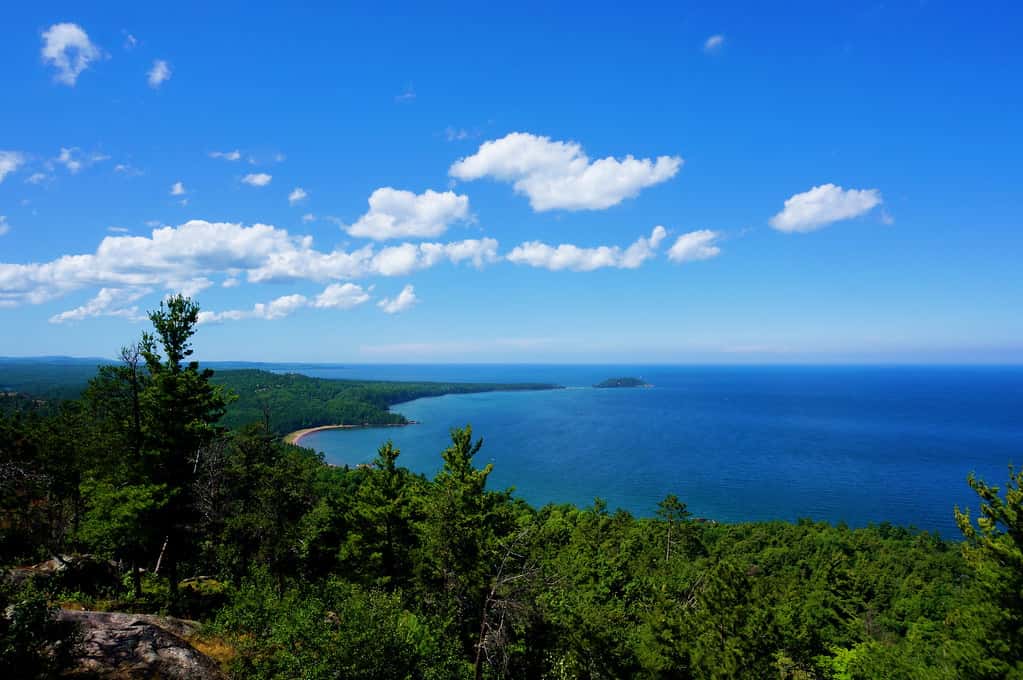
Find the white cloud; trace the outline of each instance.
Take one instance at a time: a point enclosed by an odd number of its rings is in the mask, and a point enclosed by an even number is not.
[[[137,46],[138,42],[137,38],[131,33],[126,33],[124,45],[124,50],[130,50]]]
[[[375,190],[369,198],[369,211],[358,219],[353,225],[346,227],[347,233],[353,236],[381,240],[418,237],[433,237],[444,233],[452,222],[469,220],[469,197],[449,191],[441,193],[430,190],[418,195],[411,192],[384,187]]]
[[[120,234],[129,233],[130,229],[124,227],[116,226],[108,226],[107,231]]]
[[[339,309],[348,309],[367,302],[370,298],[369,294],[360,286],[352,283],[332,284],[326,287],[316,298],[312,305],[318,308]]]
[[[500,139],[485,142],[474,155],[456,161],[449,169],[450,176],[462,180],[474,180],[486,177],[513,183],[516,192],[527,196],[533,209],[538,212],[557,209],[572,210],[596,210],[608,208],[637,195],[643,189],[675,177],[684,160],[677,156],[661,156],[656,159],[637,159],[630,155],[621,160],[610,157],[591,161],[578,143],[554,141],[547,137],[515,132]]]
[[[103,288],[99,291],[97,295],[82,306],[56,314],[49,319],[49,323],[58,324],[70,321],[78,321],[87,318],[103,316],[114,316],[137,320],[140,316],[138,306],[126,306],[153,291],[148,288]]]
[[[774,229],[785,232],[809,232],[823,227],[834,222],[852,218],[865,214],[882,202],[881,193],[876,189],[857,190],[853,189],[847,190],[830,183],[814,187],[808,191],[794,195],[785,201],[783,210],[770,219],[770,224]]]
[[[229,151],[213,151],[209,153],[210,158],[221,159],[231,161],[238,161],[241,157],[240,149]]]
[[[92,43],[84,30],[78,25],[71,23],[61,23],[53,25],[42,34],[43,45],[41,55],[44,63],[50,63],[56,70],[55,80],[73,87],[76,83],[77,77],[94,61],[103,57],[102,50]]]
[[[242,178],[242,182],[255,187],[263,187],[269,184],[272,180],[272,175],[265,173],[251,173]]]
[[[251,310],[229,310],[221,312],[201,311],[198,318],[199,323],[212,323],[230,320],[255,319],[274,320],[286,317],[295,311],[308,305],[308,300],[304,295],[294,294],[279,297],[268,303],[256,303]]]
[[[177,181],[171,186],[170,194],[174,196],[180,196],[186,194],[186,189],[181,181]]]
[[[56,161],[64,165],[70,173],[75,174],[83,168],[83,162],[74,156],[78,150],[77,148],[66,148],[62,147]]]
[[[419,302],[417,297],[411,284],[406,284],[398,295],[393,298],[384,298],[377,303],[378,307],[388,314],[395,314],[407,310]]]
[[[199,315],[199,323],[214,323],[232,320],[254,319],[275,320],[289,316],[299,309],[310,307],[322,309],[350,309],[371,299],[362,287],[355,284],[347,283],[345,284],[332,284],[312,300],[301,294],[294,294],[279,297],[268,303],[256,303],[250,310],[202,311]]]
[[[25,161],[25,155],[16,151],[0,151],[0,182],[2,182],[7,175],[16,171]]]
[[[135,167],[128,163],[119,163],[114,166],[114,172],[130,177],[135,177],[143,175],[145,173],[140,169]]]
[[[716,34],[707,38],[704,43],[703,48],[706,53],[714,53],[720,51],[724,44],[725,40],[724,35]]]
[[[147,82],[151,88],[158,88],[164,82],[171,78],[172,72],[168,62],[164,60],[158,59],[154,60],[152,68],[147,73]]]
[[[405,275],[446,262],[454,264],[467,263],[480,267],[497,260],[498,242],[492,239],[470,240],[448,243],[406,243],[377,250],[371,244],[353,251],[338,249],[326,251],[314,249],[311,236],[293,235],[283,229],[263,224],[248,226],[192,220],[176,227],[166,226],[153,229],[150,236],[105,236],[94,253],[66,255],[46,263],[0,263],[0,305],[38,304],[87,287],[150,287],[173,291],[198,291],[212,285],[211,276],[245,277],[251,284],[305,280],[327,283],[364,277]]]
[[[29,176],[25,181],[32,184],[39,184],[51,178],[52,177],[42,172],[36,172]]]
[[[514,248],[505,258],[511,262],[557,271],[566,269],[574,271],[589,271],[606,267],[629,269],[639,268],[645,260],[652,258],[660,244],[666,236],[666,230],[661,226],[656,226],[649,237],[641,237],[624,250],[617,246],[601,246],[593,248],[584,248],[570,244],[562,244],[555,247],[539,241],[526,242]]]
[[[76,174],[83,169],[97,163],[109,160],[110,156],[100,152],[94,152],[84,155],[79,147],[61,147],[59,155],[53,160],[57,163],[62,165],[72,174]]]
[[[312,222],[316,220],[316,216],[311,213],[307,213],[302,216],[301,221],[304,223],[308,223]]]
[[[681,263],[685,262],[710,259],[720,254],[721,250],[714,243],[719,236],[717,232],[705,229],[689,232],[678,237],[678,238],[668,251],[667,255],[670,260]]]
[[[0,237],[8,233],[10,229],[10,225],[7,221],[7,217],[0,214]]]
[[[302,187],[297,187],[291,191],[288,197],[289,204],[293,206],[300,202],[304,200],[308,197],[308,193]]]

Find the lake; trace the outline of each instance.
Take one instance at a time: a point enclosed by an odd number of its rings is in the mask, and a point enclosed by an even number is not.
[[[1023,367],[792,367],[435,365],[427,366],[304,367],[300,372],[321,377],[484,382],[544,381],[565,385],[568,389],[543,392],[502,392],[420,399],[393,408],[421,424],[400,428],[319,432],[304,438],[302,444],[323,452],[330,463],[352,465],[373,459],[377,447],[389,437],[403,451],[399,463],[419,473],[435,475],[451,428],[470,423],[485,442],[477,464],[494,463],[489,488],[514,487],[517,494],[532,503],[565,502],[588,506],[597,497],[639,515],[651,515],[665,494],[676,493],[695,515],[722,521],[817,519],[859,526],[883,521],[937,531],[949,539],[959,537],[951,512],[954,505],[977,507],[965,478],[972,470],[990,483],[1005,484],[1009,462],[1023,463]],[[596,389],[589,387],[607,377],[638,376],[655,385],[651,388]]]

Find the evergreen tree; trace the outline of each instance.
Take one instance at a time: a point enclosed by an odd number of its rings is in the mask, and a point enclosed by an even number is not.
[[[974,525],[968,510],[955,509],[956,521],[965,538],[963,553],[968,563],[974,568],[980,600],[962,614],[967,643],[957,648],[963,659],[963,671],[967,677],[1023,679],[1023,469],[1017,471],[1011,467],[1003,498],[999,494],[999,488],[988,485],[971,474],[968,482],[982,501],[981,514]]]

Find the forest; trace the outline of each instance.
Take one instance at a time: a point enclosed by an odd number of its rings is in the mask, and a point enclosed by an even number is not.
[[[384,441],[372,466],[330,467],[316,452],[284,443],[280,432],[324,418],[364,419],[398,401],[451,386],[392,387],[382,382],[356,400],[379,410],[352,413],[329,405],[339,395],[315,380],[245,370],[224,378],[190,360],[199,307],[179,295],[149,314],[153,329],[121,351],[121,362],[102,366],[81,394],[50,408],[34,408],[32,399],[13,402],[0,418],[0,562],[7,570],[0,592],[0,677],[55,678],[74,669],[82,634],[58,614],[68,608],[170,615],[200,622],[193,644],[213,658],[227,676],[239,678],[1023,678],[1023,472],[1011,469],[1002,489],[969,477],[983,509],[979,518],[952,508],[962,533],[958,541],[886,524],[857,528],[811,521],[725,524],[697,520],[686,510],[684,487],[661,501],[648,517],[634,517],[597,498],[589,507],[531,505],[487,483],[493,467],[474,463],[484,442],[470,426],[454,430],[439,473],[430,479],[401,467],[400,451]],[[55,555],[76,556],[96,567],[21,578],[29,566]],[[272,382],[281,398],[268,404],[257,395]]]
[[[212,376],[212,382],[228,390],[231,395],[221,424],[233,429],[255,422],[263,422],[271,431],[281,434],[304,428],[325,425],[375,425],[408,424],[406,417],[388,410],[391,405],[424,397],[492,391],[556,389],[554,385],[534,383],[507,384],[367,381],[311,378],[297,373],[278,374],[262,370],[224,370]]]

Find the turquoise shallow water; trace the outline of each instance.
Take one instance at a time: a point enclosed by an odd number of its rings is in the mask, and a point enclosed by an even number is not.
[[[569,386],[565,390],[454,395],[408,402],[394,408],[422,424],[401,428],[320,432],[303,439],[303,445],[322,451],[333,464],[354,464],[372,459],[378,446],[389,437],[402,451],[401,464],[430,476],[438,471],[450,428],[469,423],[486,442],[477,460],[494,463],[493,487],[510,487],[531,503],[566,502],[587,505],[596,497],[638,514],[651,514],[667,492],[679,495],[696,515],[724,521],[813,518],[857,526],[884,521],[934,530],[949,538],[959,535],[952,518],[952,505],[977,505],[964,479],[971,470],[991,482],[1004,483],[1009,462],[1023,462],[1023,368],[891,367],[363,366],[348,368],[305,368],[301,372],[323,376],[404,380],[547,381]],[[640,376],[656,386],[649,389],[593,389],[586,386],[618,374]]]

